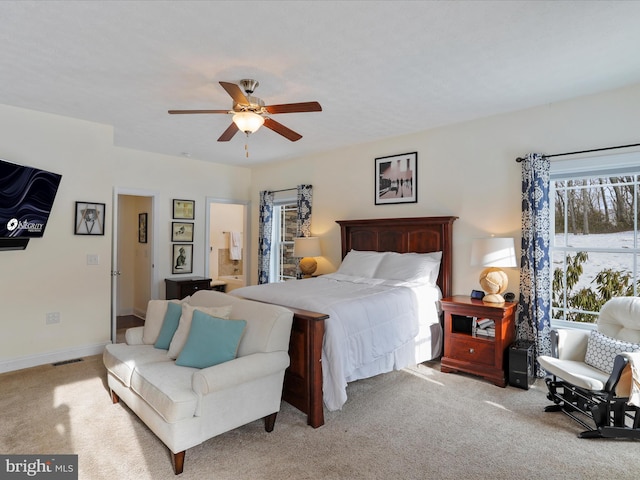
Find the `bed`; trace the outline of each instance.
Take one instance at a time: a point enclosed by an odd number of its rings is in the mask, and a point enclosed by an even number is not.
[[[457,217],[422,217],[418,218],[380,219],[340,221],[343,263],[336,273],[299,281],[245,287],[232,291],[234,295],[289,307],[295,312],[290,345],[291,364],[285,376],[283,399],[306,413],[308,424],[317,428],[324,423],[323,403],[330,410],[340,409],[346,400],[346,386],[349,382],[409,366],[438,357],[442,347],[442,332],[438,299],[451,294],[452,250],[452,225]]]

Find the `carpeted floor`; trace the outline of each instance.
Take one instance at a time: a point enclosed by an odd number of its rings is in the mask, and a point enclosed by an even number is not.
[[[273,433],[266,433],[260,420],[217,437],[187,451],[182,479],[253,480],[313,479],[563,479],[637,478],[640,471],[640,442],[628,440],[584,440],[576,437],[582,428],[560,413],[543,413],[546,401],[544,383],[539,379],[532,389],[500,388],[472,376],[441,373],[437,361],[408,370],[390,373],[348,385],[349,400],[341,412],[326,412],[326,425],[316,430],[307,426],[305,416],[284,402]],[[124,404],[111,405],[100,355],[57,367],[45,366],[0,375],[0,452],[7,454],[79,454],[79,479],[175,479],[168,450]]]

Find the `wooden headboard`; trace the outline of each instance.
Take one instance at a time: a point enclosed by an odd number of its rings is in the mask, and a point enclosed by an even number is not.
[[[442,258],[438,284],[445,298],[452,295],[452,238],[453,222],[459,217],[451,216],[433,217],[397,218],[354,220],[345,220],[337,221],[341,228],[342,258],[351,250],[372,251],[382,252],[387,251],[402,253],[426,253],[438,251],[442,251]]]

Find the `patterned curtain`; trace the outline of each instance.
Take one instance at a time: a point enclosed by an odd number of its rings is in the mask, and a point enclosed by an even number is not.
[[[517,338],[534,341],[536,346],[536,355],[551,355],[550,339],[551,293],[550,228],[549,194],[550,178],[550,161],[541,154],[531,153],[522,162],[522,247],[520,277],[520,295],[516,314],[517,322],[516,328]],[[544,376],[544,372],[538,364],[537,375]]]
[[[269,283],[270,260],[273,219],[273,210],[274,194],[270,191],[260,191],[259,216],[259,226],[258,230],[259,238],[258,267],[258,284]]]
[[[311,236],[311,231],[310,233],[311,225],[312,201],[312,185],[297,185],[297,231],[296,233],[298,237],[307,237]]]

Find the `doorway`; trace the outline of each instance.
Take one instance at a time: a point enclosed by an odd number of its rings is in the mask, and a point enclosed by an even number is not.
[[[250,271],[249,267],[250,257],[247,253],[250,244],[249,215],[248,202],[217,199],[207,197],[205,257],[205,272],[212,280],[212,287],[228,292],[234,289],[247,285],[247,276]]]
[[[154,246],[155,232],[154,210],[156,196],[155,192],[116,188],[114,192],[113,211],[112,266],[112,286],[111,339],[115,344],[118,340],[119,322],[124,327],[143,323],[148,302],[151,298],[159,298],[154,285],[158,284],[155,278],[155,250]]]

